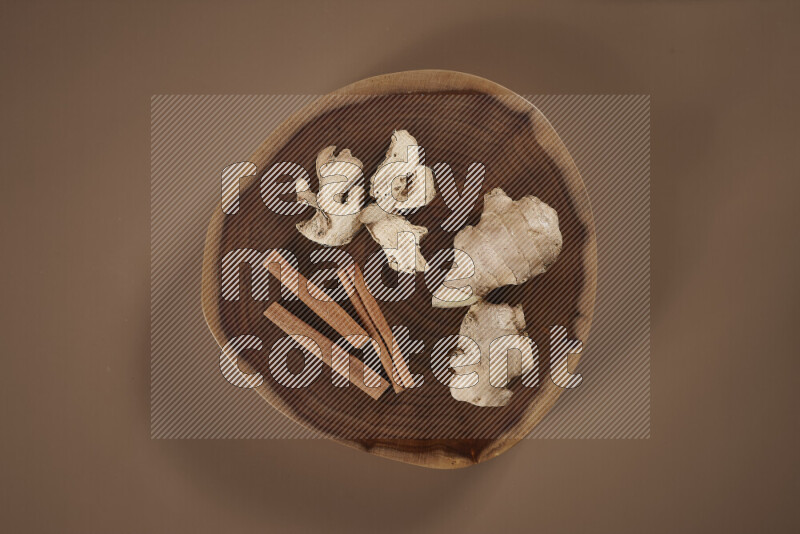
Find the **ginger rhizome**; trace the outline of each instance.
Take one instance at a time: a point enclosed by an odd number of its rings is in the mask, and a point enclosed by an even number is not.
[[[558,258],[562,245],[562,236],[559,229],[557,212],[534,196],[526,196],[514,202],[498,187],[484,196],[484,211],[477,226],[468,226],[458,232],[454,239],[454,249],[463,252],[461,262],[456,255],[453,268],[447,274],[442,285],[433,293],[432,302],[433,307],[455,307],[472,305],[494,289],[507,285],[519,285],[544,272]]]
[[[450,382],[450,392],[454,399],[485,407],[505,406],[511,400],[512,392],[505,387],[509,381],[535,368],[534,348],[525,331],[526,325],[521,304],[513,307],[507,304],[493,304],[480,300],[469,308],[462,322],[456,347],[451,353],[450,364],[455,371]]]

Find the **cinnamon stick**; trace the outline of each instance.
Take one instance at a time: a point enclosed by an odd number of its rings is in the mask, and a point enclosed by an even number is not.
[[[324,335],[287,310],[277,302],[273,302],[264,313],[266,317],[288,335],[297,336],[304,336],[295,338],[301,346],[305,348],[338,374],[348,380],[371,397],[376,400],[388,389],[388,383],[380,377],[380,375],[351,354],[346,353],[348,366],[344,369],[333,363],[333,343]],[[366,383],[378,383],[378,387],[370,387]],[[312,339],[316,346],[302,338]],[[363,378],[361,380],[354,379],[354,375]],[[317,345],[321,352],[315,351]]]
[[[336,272],[349,296],[350,300],[362,320],[365,328],[371,337],[378,342],[380,350],[380,360],[390,379],[395,393],[399,393],[403,390],[403,386],[394,375],[391,352],[385,341],[374,323],[363,302],[356,291],[352,276],[348,275],[343,269]]]
[[[344,337],[355,335],[368,336],[367,332],[340,306],[334,301],[323,301],[311,295],[310,290],[321,295],[324,291],[309,281],[282,256],[274,251],[274,259],[267,260],[264,266],[286,287],[315,313],[334,329],[338,333]]]
[[[401,352],[399,344],[395,342],[391,329],[382,312],[378,303],[369,291],[358,264],[353,264],[352,272],[341,271],[337,273],[344,284],[351,284],[350,288],[346,287],[353,303],[363,322],[373,324],[388,351],[389,358],[385,362],[382,357],[382,362],[392,380],[392,382],[401,388],[408,388],[413,387],[414,381],[405,359]],[[394,391],[398,391],[397,386]]]

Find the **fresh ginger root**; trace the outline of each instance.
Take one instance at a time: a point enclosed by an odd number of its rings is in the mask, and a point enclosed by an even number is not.
[[[459,341],[451,356],[450,364],[457,372],[451,377],[450,391],[453,398],[482,407],[490,407],[504,406],[511,400],[512,392],[505,387],[492,385],[490,378],[490,362],[507,357],[505,379],[509,381],[531,370],[534,365],[533,353],[525,331],[526,325],[521,304],[512,308],[509,304],[493,304],[483,301],[478,301],[469,308],[461,324]],[[464,384],[466,377],[471,374],[477,375],[477,381],[471,384]],[[503,336],[518,336],[513,347],[508,342],[504,342]],[[466,338],[478,345],[479,353],[474,352],[474,346]],[[492,377],[496,382],[502,378],[502,373],[496,373],[500,375]],[[472,363],[479,357],[478,363]],[[506,350],[511,347],[517,350]]]
[[[562,236],[559,229],[557,212],[536,197],[528,196],[513,202],[500,188],[493,190],[484,197],[484,211],[477,226],[467,226],[456,234],[453,248],[464,252],[473,263],[474,274],[468,277],[458,276],[455,266],[445,277],[445,283],[434,292],[432,300],[433,307],[455,307],[472,305],[496,288],[507,285],[518,285],[544,272],[558,258],[562,245]],[[453,288],[472,292],[470,297],[453,299]]]

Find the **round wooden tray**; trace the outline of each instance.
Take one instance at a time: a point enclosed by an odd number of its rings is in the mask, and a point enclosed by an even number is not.
[[[425,374],[425,386],[397,394],[388,391],[376,402],[353,387],[344,392],[321,379],[302,391],[285,389],[269,377],[263,354],[241,355],[239,368],[261,372],[266,381],[255,390],[269,403],[291,419],[343,443],[388,458],[428,467],[453,468],[468,466],[496,456],[509,449],[538,424],[563,391],[549,380],[549,327],[565,326],[571,339],[586,340],[590,328],[596,288],[596,238],[589,200],[576,166],[548,121],[531,103],[502,86],[480,77],[451,71],[425,70],[384,75],[362,80],[319,99],[292,115],[262,143],[250,160],[258,167],[257,177],[241,180],[239,213],[225,216],[218,207],[209,224],[203,267],[202,306],[209,327],[220,346],[236,335],[259,335],[267,348],[282,333],[262,316],[267,303],[251,299],[249,282],[243,275],[240,301],[225,301],[221,296],[220,279],[221,257],[230,250],[284,248],[297,254],[300,271],[307,274],[326,266],[311,264],[307,252],[320,247],[298,234],[294,223],[310,218],[310,209],[298,216],[275,215],[261,201],[258,177],[275,162],[291,160],[313,173],[316,152],[329,145],[350,149],[363,163],[368,177],[382,160],[393,129],[408,129],[425,149],[428,166],[440,161],[449,164],[460,184],[470,163],[481,162],[486,166],[485,186],[466,224],[476,224],[483,209],[483,194],[498,186],[515,199],[532,193],[557,210],[564,243],[559,259],[548,272],[522,285],[497,289],[488,300],[523,305],[528,330],[539,349],[540,380],[538,388],[525,388],[513,381],[510,386],[514,393],[510,404],[502,408],[480,408],[453,400],[445,386],[436,382],[430,368],[430,350],[438,339],[457,333],[466,308],[434,310],[421,274],[415,292],[407,301],[380,303],[389,325],[407,325],[413,338],[425,342],[425,352],[409,358],[412,372]],[[450,212],[440,194],[430,205],[408,218],[415,224],[426,226],[429,232],[422,245],[423,256],[430,257],[439,249],[452,247],[454,232],[445,232],[440,225]],[[345,249],[360,265],[379,247],[363,230]],[[278,293],[275,280],[270,282],[270,298]]]

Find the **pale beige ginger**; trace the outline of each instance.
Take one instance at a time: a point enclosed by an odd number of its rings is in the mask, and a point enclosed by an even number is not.
[[[556,211],[534,196],[526,196],[516,201],[507,196],[502,189],[496,188],[484,196],[484,211],[477,226],[467,226],[456,234],[453,248],[464,253],[465,261],[458,261],[447,274],[442,285],[433,293],[432,302],[434,307],[455,307],[472,305],[496,288],[508,285],[519,285],[544,272],[555,262],[561,250],[562,240]]]
[[[387,213],[376,204],[370,204],[362,211],[360,219],[364,222],[371,236],[382,248],[390,267],[396,271],[409,273],[424,272],[427,268],[427,264],[420,251],[420,244],[427,231],[426,227],[414,225],[400,215]]]
[[[450,381],[450,392],[454,399],[483,407],[493,407],[506,406],[513,394],[506,386],[513,379],[534,369],[535,361],[532,345],[527,335],[523,310],[521,304],[513,307],[507,304],[494,304],[479,300],[469,308],[462,322],[459,333],[461,337],[451,354],[450,365],[455,372]]]
[[[389,213],[397,213],[422,207],[428,205],[436,195],[432,169],[422,164],[421,159],[421,150],[415,138],[407,130],[395,130],[392,135],[391,142],[384,159],[370,180],[370,194],[380,206]]]
[[[328,246],[341,246],[349,243],[361,227],[362,223],[359,217],[365,198],[365,188],[358,183],[362,176],[363,164],[346,149],[337,154],[335,145],[321,150],[316,159],[316,171],[319,181],[319,193],[315,194],[310,191],[308,183],[304,180],[297,180],[296,187],[298,200],[316,209],[312,218],[295,225],[302,235],[313,241]]]
[[[420,251],[421,241],[427,233],[427,228],[411,224],[402,214],[425,206],[431,202],[436,194],[432,170],[421,163],[416,139],[406,130],[395,130],[383,161],[374,175],[370,178],[370,194],[376,201],[363,210],[361,218],[373,238],[382,247],[391,268],[400,272],[412,273],[425,271],[428,265]]]

